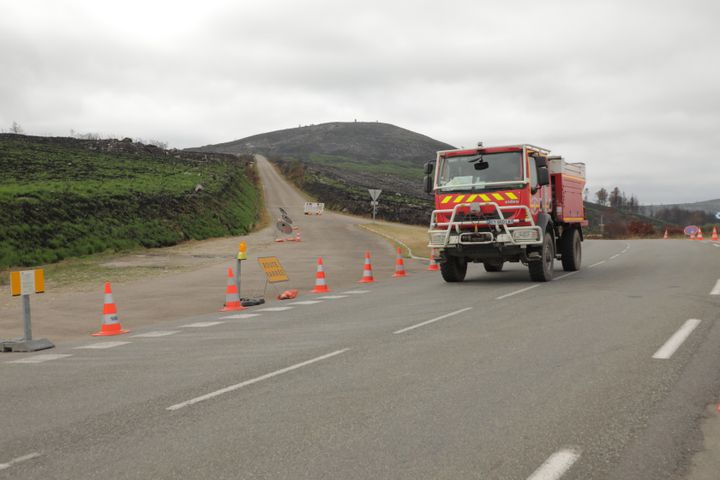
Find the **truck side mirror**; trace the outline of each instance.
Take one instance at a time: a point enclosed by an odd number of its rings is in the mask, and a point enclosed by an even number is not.
[[[429,174],[424,176],[424,191],[429,194],[433,192],[433,177]]]
[[[428,162],[424,164],[424,174],[426,175],[431,175],[434,169],[434,162]]]
[[[548,167],[540,167],[542,168],[538,168],[538,185],[542,186],[551,184],[550,183],[550,179],[549,172],[547,168]]]

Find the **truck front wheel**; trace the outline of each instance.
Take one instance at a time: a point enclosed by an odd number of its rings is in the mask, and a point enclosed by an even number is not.
[[[440,264],[440,268],[443,279],[447,282],[462,282],[465,278],[467,270],[467,262],[462,258],[450,256],[445,261]]]
[[[576,271],[580,269],[582,255],[581,252],[581,242],[579,230],[573,228],[564,232],[561,238],[560,246],[561,252],[561,260],[564,271]]]
[[[528,263],[530,276],[531,280],[541,282],[551,281],[554,275],[555,243],[551,232],[546,232],[544,236],[541,255],[541,259],[533,261]]]

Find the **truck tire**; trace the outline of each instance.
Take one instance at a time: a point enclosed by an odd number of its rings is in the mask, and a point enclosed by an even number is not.
[[[581,261],[582,257],[580,232],[574,228],[564,232],[560,242],[561,256],[561,260],[564,271],[576,271],[580,269]]]
[[[504,262],[502,261],[492,261],[488,262],[484,262],[484,267],[486,271],[491,273],[494,272],[501,272],[503,268]]]
[[[551,232],[546,232],[544,236],[540,260],[534,261],[528,263],[530,276],[531,280],[541,282],[551,281],[554,275],[555,243]]]
[[[443,279],[447,282],[462,282],[465,278],[467,270],[467,263],[464,259],[450,256],[446,260],[440,264],[440,268]]]

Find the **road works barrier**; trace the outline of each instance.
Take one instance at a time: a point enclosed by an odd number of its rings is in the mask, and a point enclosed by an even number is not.
[[[227,269],[227,282],[224,306],[219,310],[222,312],[243,310],[247,307],[242,306],[239,295],[236,283],[235,282],[235,276],[231,267]]]
[[[104,289],[104,297],[103,316],[101,330],[98,332],[90,334],[93,336],[111,336],[129,333],[129,330],[123,330],[118,318],[116,305],[114,302],[110,282],[106,282]]]
[[[323,262],[322,257],[318,257],[317,266],[315,286],[311,293],[326,293],[330,292],[326,281]]]
[[[397,248],[397,254],[396,259],[395,272],[393,275],[394,278],[403,277],[407,276],[405,269],[404,262],[402,257],[401,248]]]
[[[324,211],[324,203],[306,202],[304,206],[304,215],[321,215]]]
[[[362,278],[357,283],[373,283],[374,281],[371,262],[370,252],[366,250],[365,255]]]

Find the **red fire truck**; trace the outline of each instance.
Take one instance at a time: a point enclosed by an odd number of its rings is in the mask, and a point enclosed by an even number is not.
[[[554,260],[559,258],[565,271],[574,271],[580,269],[581,257],[582,227],[589,224],[584,217],[583,194],[585,182],[585,165],[581,163],[569,163],[559,156],[550,156],[550,150],[526,144],[488,148],[479,143],[477,148],[439,151],[435,162],[425,164],[425,189],[427,193],[435,192],[435,209],[432,213],[429,232],[429,244],[433,256],[440,265],[443,278],[448,282],[460,282],[465,279],[468,263],[482,263],[487,272],[500,272],[505,262],[521,262],[529,267],[530,278],[535,281],[550,281],[554,276]]]

